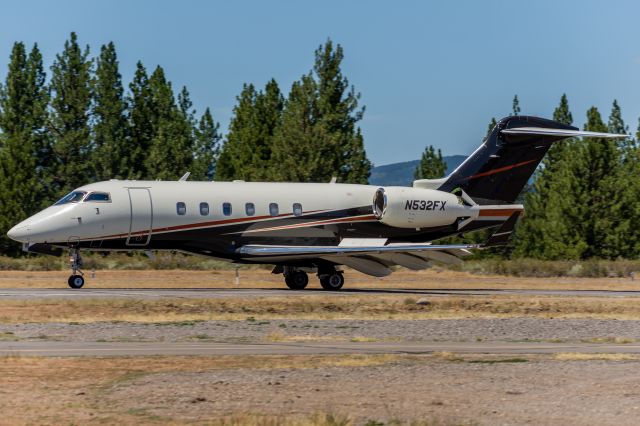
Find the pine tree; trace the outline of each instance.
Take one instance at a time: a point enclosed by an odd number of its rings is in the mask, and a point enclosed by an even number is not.
[[[521,110],[521,109],[519,105],[519,100],[517,95],[515,95],[512,104],[512,114],[513,116],[517,116],[520,114]]]
[[[307,181],[328,181],[332,176],[336,176],[340,182],[366,183],[370,173],[371,164],[366,157],[362,134],[356,123],[363,118],[364,108],[358,108],[360,96],[342,73],[341,64],[344,56],[343,49],[339,44],[334,48],[333,41],[329,40],[316,50],[313,72],[303,76],[300,81],[294,83],[284,108],[282,123],[274,140],[274,178],[278,180]]]
[[[190,170],[193,160],[193,151],[195,143],[195,137],[189,111],[191,104],[188,93],[184,88],[179,97],[179,104],[176,103],[171,84],[166,78],[162,68],[159,65],[149,79],[149,87],[151,92],[152,106],[152,112],[151,121],[154,131],[145,164],[148,179],[174,180]]]
[[[153,98],[146,69],[140,61],[136,65],[136,70],[132,81],[129,86],[130,90],[130,94],[128,100],[128,125],[130,136],[130,145],[128,163],[129,179],[140,179],[148,176],[145,161],[155,134]]]
[[[446,172],[447,166],[443,159],[440,148],[436,151],[432,145],[428,145],[423,153],[420,162],[414,172],[414,179],[431,179],[443,177]]]
[[[598,249],[598,255],[607,258],[615,258],[619,257],[636,258],[640,253],[640,230],[637,225],[640,220],[640,205],[637,201],[640,185],[637,178],[640,174],[640,163],[637,149],[631,139],[617,141],[618,151],[617,164],[603,179],[599,185],[601,193],[606,195],[607,210],[595,216],[595,231],[601,236],[599,240],[601,245]],[[628,134],[628,128],[623,121],[620,107],[616,100],[614,100],[608,122],[608,132],[619,134]]]
[[[274,134],[281,121],[284,101],[276,81],[272,79],[266,85],[264,91],[256,91],[252,84],[245,84],[241,93],[237,98],[238,103],[234,110],[234,115],[231,121],[230,128],[217,165],[217,179],[224,180],[240,179],[250,181],[267,180],[271,175],[271,160]]]
[[[65,41],[63,53],[57,55],[52,67],[51,89],[52,93],[51,106],[51,113],[49,124],[54,140],[53,151],[56,163],[56,169],[54,177],[54,184],[58,194],[62,194],[72,189],[94,180],[91,163],[92,147],[89,120],[92,99],[91,82],[92,62],[89,58],[89,46],[82,50],[78,43],[76,34],[72,32],[69,40]]]
[[[585,138],[580,145],[582,161],[578,174],[580,178],[579,186],[582,197],[579,209],[583,219],[579,225],[582,229],[587,246],[583,255],[584,257],[607,256],[603,246],[605,236],[598,231],[602,228],[601,223],[608,222],[609,200],[610,195],[602,192],[604,179],[608,176],[618,174],[619,158],[619,153],[616,142],[610,139],[590,138]],[[596,107],[591,107],[587,113],[587,120],[583,130],[598,132],[607,132],[607,126],[603,121],[599,112]]]
[[[496,121],[495,117],[492,117],[488,125],[487,130],[485,137],[489,137],[488,136],[496,125],[497,125],[497,121]]]
[[[93,127],[95,148],[92,163],[95,168],[94,172],[98,180],[104,180],[114,178],[127,178],[135,176],[134,166],[131,162],[132,157],[131,146],[127,137],[126,103],[124,99],[122,82],[118,67],[118,62],[114,45],[111,41],[107,46],[103,45],[97,63],[96,74],[93,80],[94,100],[94,107],[93,111],[95,122]]]
[[[253,175],[249,175],[249,179],[254,180],[267,180],[270,175],[270,170],[272,166],[272,154],[275,130],[280,126],[284,104],[284,99],[277,83],[273,78],[265,86],[264,91],[257,93],[255,103],[255,111],[256,115],[253,121],[257,131],[257,137],[255,143],[251,144],[252,148],[251,166],[254,171]]]
[[[42,62],[42,56],[36,44],[27,56],[24,43],[18,42],[13,46],[5,84],[0,86],[0,254],[16,254],[19,249],[18,245],[7,238],[6,233],[11,227],[48,204],[48,184],[47,177],[49,173],[50,143],[45,127],[47,116],[48,91],[45,84],[46,77]]]
[[[317,122],[315,126],[317,130],[316,137],[320,141],[324,140],[328,144],[321,144],[322,148],[326,153],[323,157],[326,170],[317,178],[324,179],[332,176],[331,169],[336,170],[340,182],[361,183],[366,184],[370,175],[371,163],[367,160],[362,137],[360,130],[355,124],[362,119],[365,108],[359,108],[360,93],[356,93],[354,87],[349,85],[349,81],[342,73],[341,66],[344,56],[343,48],[339,44],[334,48],[332,40],[327,40],[326,44],[319,46],[315,53],[314,71],[317,79],[317,101],[318,113]]]
[[[564,150],[576,142],[570,139],[566,139],[553,143],[548,152],[543,159],[542,164],[543,168],[548,169],[553,169],[558,160],[565,155]],[[566,125],[572,125],[573,121],[572,115],[569,109],[568,100],[566,94],[563,94],[559,104],[554,111],[553,116],[553,120]]]
[[[563,94],[561,98],[559,106],[554,110],[553,116],[553,120],[569,126],[573,124],[573,118],[569,108],[568,100],[566,94]]]
[[[317,110],[316,83],[312,76],[309,74],[302,77],[300,81],[294,82],[284,107],[281,124],[274,137],[272,154],[274,159],[271,170],[273,180],[299,182],[328,181],[326,167],[323,166],[323,156],[325,152],[319,149],[315,126],[318,114]],[[332,176],[338,173],[333,170],[329,170]]]
[[[219,158],[217,163],[216,172],[216,180],[232,180],[236,179],[249,180],[245,174],[250,172],[244,165],[252,163],[251,147],[254,145],[256,131],[255,130],[254,121],[256,116],[255,107],[257,93],[253,84],[244,84],[241,92],[237,98],[237,104],[233,110],[233,116],[231,120],[228,133]]]
[[[579,178],[577,166],[582,161],[576,153],[572,145],[566,145],[559,149],[555,145],[562,142],[555,142],[545,157],[541,168],[536,172],[532,189],[524,197],[525,213],[516,230],[514,241],[514,255],[521,257],[532,257],[546,259],[579,259],[586,248],[586,242],[577,224],[581,219],[578,210],[581,202],[578,188]],[[566,95],[563,95],[553,115],[554,119],[567,125],[571,125],[573,121]]]
[[[191,169],[192,174],[196,180],[211,180],[215,174],[216,170],[216,162],[219,155],[220,147],[219,147],[221,136],[218,132],[219,128],[219,124],[214,121],[209,108],[207,108],[201,118],[196,131],[196,145],[194,155],[194,160]]]
[[[609,117],[607,126],[608,132],[618,134],[629,134],[629,127],[625,125],[624,121],[622,117],[621,109],[616,99],[614,99],[611,112]],[[617,140],[617,145],[625,151],[633,146],[633,140],[630,138],[626,139],[621,139]]]

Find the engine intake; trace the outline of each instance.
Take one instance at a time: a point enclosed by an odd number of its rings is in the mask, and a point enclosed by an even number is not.
[[[390,226],[401,228],[425,228],[452,225],[462,218],[478,218],[478,207],[466,205],[460,198],[453,194],[437,190],[405,187],[388,187],[386,188],[378,188],[374,194],[372,207],[374,216],[381,222]]]

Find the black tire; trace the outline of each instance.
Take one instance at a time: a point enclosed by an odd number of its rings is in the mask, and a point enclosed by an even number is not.
[[[85,282],[83,277],[80,275],[71,275],[68,280],[68,284],[70,288],[77,289],[82,288]]]
[[[330,274],[324,275],[320,278],[321,285],[324,290],[335,291],[339,290],[343,287],[344,283],[344,275],[340,272],[335,272]]]
[[[300,290],[304,289],[307,285],[309,280],[307,273],[303,271],[295,271],[285,275],[285,282],[288,287],[293,290]]]

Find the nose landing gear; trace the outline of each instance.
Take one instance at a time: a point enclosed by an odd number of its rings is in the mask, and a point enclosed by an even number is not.
[[[82,288],[84,284],[83,272],[79,269],[82,267],[82,259],[79,250],[76,248],[70,248],[70,266],[72,271],[72,275],[68,279],[68,284],[70,288],[77,289]]]

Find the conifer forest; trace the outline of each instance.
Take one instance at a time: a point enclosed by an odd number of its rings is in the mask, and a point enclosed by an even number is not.
[[[50,63],[46,63],[37,44],[30,46],[15,42],[6,69],[0,71],[0,255],[21,255],[20,247],[5,236],[11,226],[46,207],[71,190],[87,183],[111,179],[176,180],[189,170],[192,180],[219,180],[328,182],[335,176],[338,182],[367,184],[372,165],[365,152],[364,136],[358,124],[366,112],[359,93],[342,71],[343,47],[327,39],[310,56],[310,70],[285,89],[273,78],[262,88],[248,81],[239,90],[228,129],[222,129],[209,108],[195,112],[187,87],[174,87],[162,67],[148,68],[138,61],[131,81],[123,81],[115,45],[111,42],[97,49],[82,45],[73,32]],[[486,255],[557,260],[640,258],[640,129],[636,133],[623,121],[620,104],[612,99],[611,111],[599,111],[595,106],[582,113],[587,131],[634,134],[627,140],[590,139],[562,141],[553,145],[520,198],[526,210],[508,247]],[[416,179],[438,178],[448,173],[439,146],[427,145],[414,175]],[[546,117],[571,126],[575,121],[568,97],[560,92],[557,107]],[[511,114],[521,114],[520,100],[514,96]],[[485,231],[457,239],[483,240]],[[496,118],[487,117],[489,131],[496,123]]]

